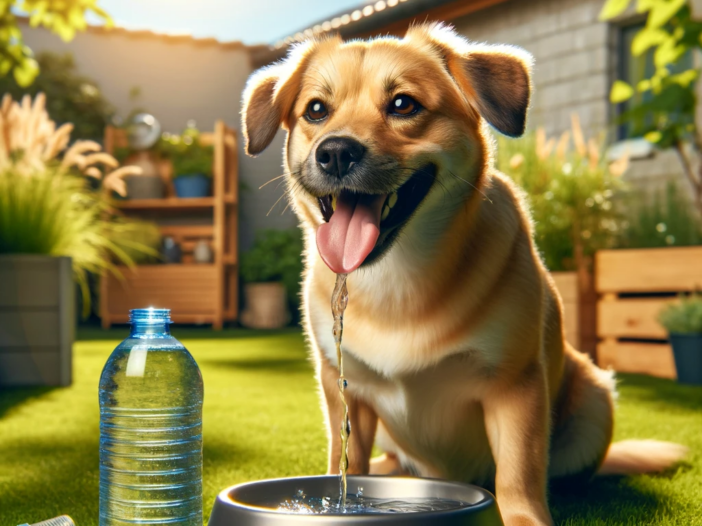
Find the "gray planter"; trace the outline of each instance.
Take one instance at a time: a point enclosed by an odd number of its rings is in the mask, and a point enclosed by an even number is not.
[[[160,176],[156,175],[142,175],[136,176],[132,175],[125,178],[127,190],[127,199],[159,199],[164,197],[165,193],[165,186]]]
[[[0,255],[0,387],[15,386],[66,386],[72,383],[72,349],[75,325],[75,291],[70,258],[35,255]]]
[[[681,383],[695,385],[702,385],[702,334],[671,334],[670,336],[676,368],[678,381]]]

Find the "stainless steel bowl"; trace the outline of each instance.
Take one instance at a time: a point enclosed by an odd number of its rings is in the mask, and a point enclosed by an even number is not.
[[[476,486],[433,479],[369,476],[349,476],[348,481],[349,492],[354,492],[356,487],[362,487],[364,497],[397,499],[408,498],[442,498],[465,502],[466,506],[445,511],[392,514],[312,515],[286,513],[275,509],[282,502],[291,498],[301,489],[306,495],[322,497],[335,494],[339,487],[339,476],[315,476],[267,480],[238,485],[223,490],[216,499],[208,526],[276,526],[292,524],[341,525],[345,524],[426,526],[503,526],[495,499],[489,492]]]

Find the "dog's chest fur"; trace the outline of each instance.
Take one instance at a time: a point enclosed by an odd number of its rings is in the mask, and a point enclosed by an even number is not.
[[[486,435],[480,400],[489,384],[491,371],[500,358],[499,347],[487,345],[488,338],[481,327],[471,337],[452,342],[443,348],[432,347],[430,354],[425,351],[428,326],[415,326],[409,330],[405,327],[382,326],[382,320],[377,320],[381,328],[354,315],[350,306],[344,325],[343,344],[345,375],[349,383],[348,392],[373,407],[381,422],[378,442],[382,449],[396,452],[405,466],[421,475],[479,482],[487,480],[492,476],[494,465]],[[337,366],[336,351],[332,336],[332,320],[327,302],[307,299],[307,318],[309,333],[314,339],[318,350],[332,365]]]

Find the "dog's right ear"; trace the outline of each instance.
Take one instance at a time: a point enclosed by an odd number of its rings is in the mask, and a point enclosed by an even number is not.
[[[243,94],[242,111],[242,130],[245,141],[245,150],[247,154],[254,156],[262,152],[272,141],[281,125],[288,129],[287,121],[300,88],[302,75],[316,44],[314,39],[295,46],[290,52],[287,58],[280,62],[257,71],[249,79]]]

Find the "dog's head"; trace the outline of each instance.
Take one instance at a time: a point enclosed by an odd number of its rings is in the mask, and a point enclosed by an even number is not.
[[[243,126],[247,154],[256,155],[269,145],[280,126],[289,131],[284,155],[291,197],[300,216],[316,230],[318,252],[335,273],[348,272],[374,261],[389,250],[401,230],[411,229],[433,211],[445,214],[447,193],[461,200],[480,183],[479,179],[491,159],[483,132],[483,119],[505,135],[520,136],[524,131],[530,92],[530,56],[519,48],[471,44],[443,25],[430,25],[411,28],[403,39],[383,38],[365,42],[343,42],[338,38],[308,41],[297,46],[284,61],[253,74],[244,93]]]

